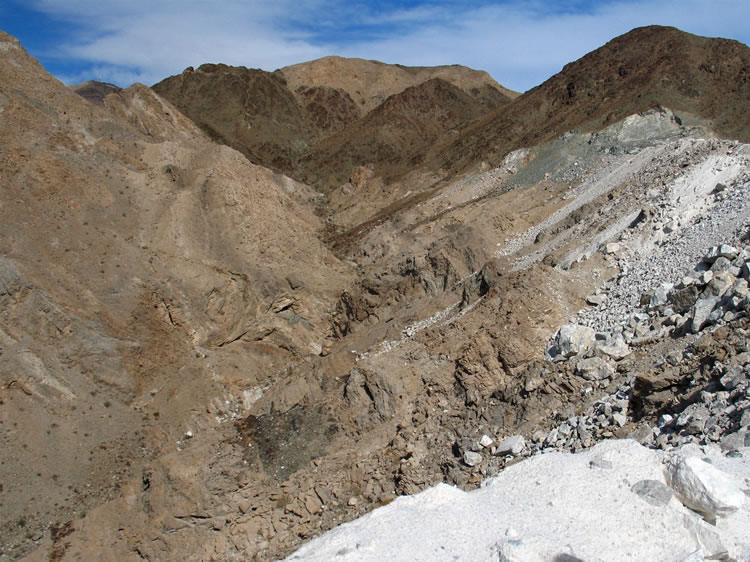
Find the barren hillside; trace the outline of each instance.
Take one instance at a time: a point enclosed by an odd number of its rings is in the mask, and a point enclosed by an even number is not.
[[[511,150],[552,140],[567,131],[574,129],[593,131],[631,115],[658,106],[668,107],[680,113],[687,122],[706,123],[717,135],[749,142],[750,118],[746,110],[750,92],[750,48],[736,41],[695,36],[670,27],[651,26],[637,29],[618,37],[580,59],[567,65],[555,76],[519,97],[513,103],[486,116],[481,122],[469,125],[458,139],[449,139],[434,149],[431,161],[434,166],[450,166],[461,171],[481,160],[495,165]]]
[[[330,56],[312,61],[289,66],[280,70],[286,79],[290,90],[298,96],[308,88],[325,87],[344,91],[353,99],[363,115],[373,110],[391,96],[433,79],[442,79],[467,93],[474,95],[489,86],[508,98],[512,99],[520,95],[502,86],[486,73],[458,65],[430,67],[409,67],[359,59]]]
[[[509,102],[516,94],[501,87],[485,73],[459,66],[429,68],[407,67],[357,59],[330,57],[281,69],[273,73],[223,65],[203,65],[196,70],[188,69],[153,86],[156,92],[168,99],[212,137],[244,153],[252,162],[272,168],[327,191],[338,187],[350,177],[353,167],[369,165],[388,181],[408,173],[439,136]]]

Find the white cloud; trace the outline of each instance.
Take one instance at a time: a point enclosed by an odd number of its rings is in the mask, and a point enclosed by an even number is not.
[[[513,89],[526,90],[560,70],[562,66],[634,27],[653,24],[672,25],[696,34],[731,37],[747,42],[750,38],[750,3],[745,0],[615,0],[607,2],[574,2],[568,5],[557,2],[510,0],[502,2],[425,2],[412,8],[386,8],[390,4],[345,2],[341,0],[317,0],[309,2],[246,0],[205,1],[197,0],[164,0],[157,2],[138,0],[38,0],[33,6],[44,13],[75,24],[78,32],[58,48],[61,56],[78,59],[86,66],[74,80],[96,77],[125,85],[134,79],[150,84],[192,65],[215,61],[270,70],[332,53],[413,65],[461,64],[489,71],[497,81]]]

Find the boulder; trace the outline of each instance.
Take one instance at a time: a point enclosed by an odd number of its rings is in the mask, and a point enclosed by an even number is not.
[[[614,374],[614,369],[612,365],[600,357],[591,357],[579,361],[576,366],[576,374],[590,381],[596,381],[612,377]]]
[[[697,333],[705,326],[712,312],[722,299],[718,296],[710,296],[699,299],[693,307],[692,316],[690,323],[690,331]]]
[[[668,295],[672,288],[673,288],[673,284],[669,283],[662,283],[651,295],[650,300],[648,304],[648,307],[650,310],[666,305],[668,301]]]
[[[708,520],[714,520],[718,517],[729,515],[742,507],[745,500],[745,496],[738,484],[732,477],[697,457],[680,458],[676,457],[670,461],[667,472],[668,483],[674,490],[678,498],[686,506],[701,514]]]
[[[740,299],[744,299],[750,296],[750,288],[746,279],[741,278],[736,281],[731,290],[731,294],[736,297]]]
[[[732,288],[736,281],[736,277],[728,271],[721,271],[714,274],[713,277],[709,282],[702,295],[703,296],[723,296],[728,290]]]
[[[617,361],[630,355],[631,351],[624,339],[619,338],[614,341],[609,343],[603,342],[597,342],[595,350],[596,349],[597,353],[604,355]]]
[[[739,254],[740,250],[728,244],[723,244],[720,246],[711,247],[703,259],[706,263],[714,263],[721,257],[722,257],[730,261],[735,259]]]
[[[719,257],[711,266],[711,270],[715,273],[723,271],[729,271],[733,267],[731,262],[727,258],[723,257]]]
[[[704,406],[700,404],[692,404],[685,409],[676,420],[676,427],[683,428],[686,433],[695,435],[703,432],[707,421],[710,415],[709,410]]]
[[[575,324],[566,324],[560,328],[555,338],[555,344],[554,349],[557,353],[553,355],[560,355],[565,358],[574,356],[588,349],[594,340],[595,332],[592,328]]]

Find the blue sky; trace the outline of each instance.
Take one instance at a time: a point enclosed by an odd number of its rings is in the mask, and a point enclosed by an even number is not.
[[[137,81],[150,85],[189,66],[197,66],[205,62],[220,62],[270,70],[332,54],[410,65],[461,64],[487,71],[502,85],[522,92],[544,81],[568,63],[635,27],[652,24],[671,25],[699,35],[728,37],[750,44],[750,0],[537,0],[467,1],[387,0],[378,2],[331,0],[0,0],[0,28],[20,39],[24,47],[53,74],[68,84],[95,78],[125,86]]]

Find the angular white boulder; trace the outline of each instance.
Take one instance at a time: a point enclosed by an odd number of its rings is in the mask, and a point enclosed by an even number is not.
[[[702,514],[705,518],[710,520],[733,513],[743,506],[745,497],[738,484],[732,477],[697,457],[671,459],[667,474],[670,486],[674,489],[677,496],[684,505]]]

